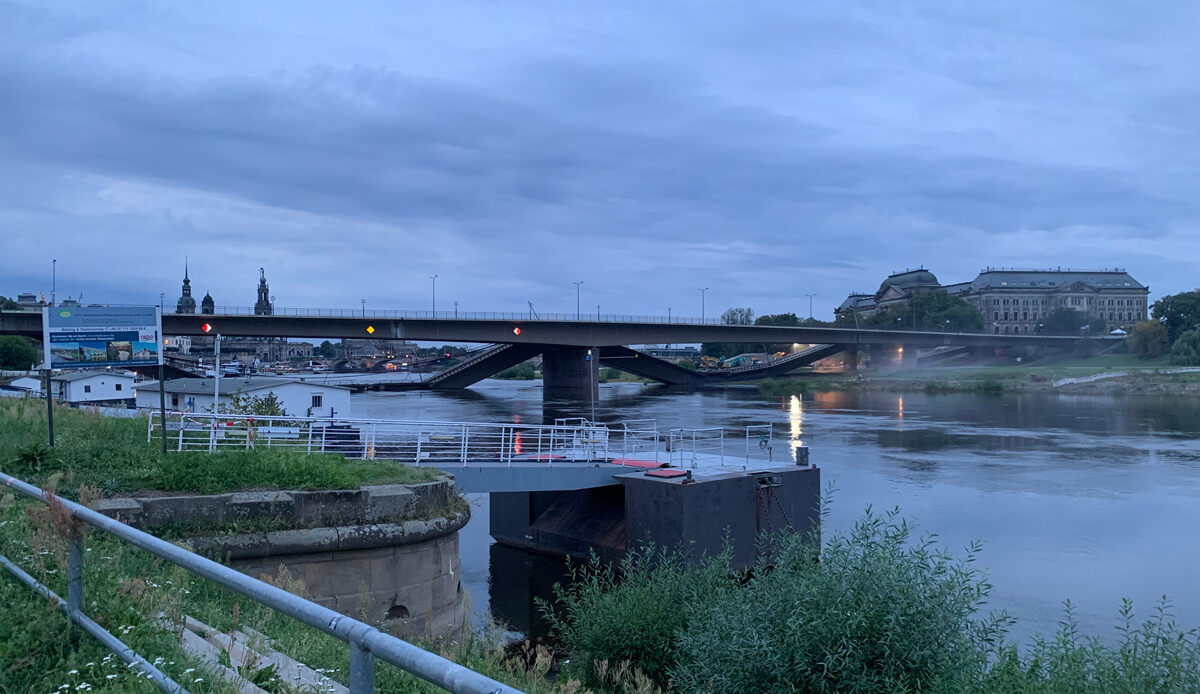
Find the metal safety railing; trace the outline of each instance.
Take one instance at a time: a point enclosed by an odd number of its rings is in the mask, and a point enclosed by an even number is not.
[[[774,424],[748,425],[739,429],[727,429],[722,427],[673,429],[668,432],[671,465],[688,466],[694,469],[709,464],[723,465],[730,456],[729,445],[739,437],[744,437],[744,456],[741,463],[746,466],[752,461],[773,462],[774,434]],[[733,460],[737,460],[736,453],[732,453]]]
[[[451,692],[466,694],[522,694],[518,690],[363,623],[133,528],[85,507],[46,493],[30,484],[0,472],[0,479],[15,491],[52,506],[59,503],[74,519],[121,539],[158,557],[347,643],[350,648],[349,689],[352,694],[374,692],[375,664],[376,658]],[[84,613],[84,555],[85,527],[68,532],[67,597],[66,601],[1,554],[0,565],[65,613],[69,620],[97,639],[132,667],[136,667],[163,691],[184,694],[188,691]]]
[[[653,421],[643,420],[634,426],[597,424],[584,419],[558,420],[552,425],[299,417],[172,412],[166,418],[164,431],[158,417],[147,418],[147,442],[153,442],[166,435],[168,446],[177,451],[215,451],[237,449],[274,448],[295,450],[310,453],[339,453],[348,458],[391,460],[406,464],[439,467],[478,465],[510,465],[527,462],[582,462],[624,457],[653,447],[657,453],[658,433]]]

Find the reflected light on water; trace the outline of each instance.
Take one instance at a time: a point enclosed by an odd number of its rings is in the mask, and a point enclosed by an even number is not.
[[[796,448],[803,445],[801,438],[803,434],[803,404],[799,396],[793,394],[788,401],[788,417],[790,429],[791,451],[793,462],[796,458]]]
[[[898,415],[899,419],[903,420],[904,416],[904,401],[901,395],[898,399],[897,408],[898,406]]]

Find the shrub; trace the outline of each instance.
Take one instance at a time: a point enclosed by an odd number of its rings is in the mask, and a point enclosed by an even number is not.
[[[1161,356],[1167,353],[1169,347],[1168,334],[1165,326],[1158,321],[1140,321],[1133,326],[1125,340],[1126,345],[1132,353],[1143,358],[1152,358]]]
[[[763,691],[846,692],[954,691],[963,675],[981,666],[980,655],[1002,630],[1004,618],[977,622],[975,616],[990,587],[974,564],[977,546],[959,560],[938,549],[931,539],[913,540],[910,526],[897,519],[897,511],[881,516],[868,512],[849,534],[834,536],[819,553],[814,544],[797,536],[785,542],[773,570],[757,572],[734,600],[709,601],[678,639],[678,660],[670,670],[675,687],[682,691],[728,692]]]
[[[504,370],[494,376],[492,378],[510,380],[534,380],[537,374],[536,369],[532,363],[525,362]]]
[[[666,683],[668,670],[674,662],[674,642],[692,619],[695,611],[704,609],[734,592],[735,586],[727,555],[691,562],[682,553],[648,547],[630,552],[617,566],[605,564],[595,557],[586,564],[572,566],[569,586],[555,585],[556,606],[542,603],[541,608],[553,631],[569,649],[578,666],[593,683],[602,684],[606,678],[603,670],[609,665],[633,668],[646,674],[661,685]]]
[[[1190,366],[1200,365],[1200,330],[1190,330],[1181,333],[1172,345],[1169,359],[1171,364]]]

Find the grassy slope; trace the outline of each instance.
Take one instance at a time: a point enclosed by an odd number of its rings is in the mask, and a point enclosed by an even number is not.
[[[113,419],[66,408],[55,408],[56,448],[46,450],[45,406],[38,402],[0,399],[0,470],[39,485],[59,476],[59,489],[64,497],[78,498],[80,485],[97,486],[105,495],[147,488],[212,493],[241,488],[346,488],[368,483],[425,481],[437,473],[384,462],[346,460],[339,455],[312,455],[267,450],[169,455],[164,462],[157,447],[146,442],[146,420]],[[239,624],[253,627],[277,640],[277,647],[311,666],[328,669],[332,678],[346,683],[348,652],[346,645],[100,533],[87,532],[85,603],[90,616],[153,661],[158,657],[165,672],[194,692],[232,692],[234,688],[219,682],[179,651],[173,636],[154,623],[150,616],[188,614],[220,629],[231,628],[236,604],[241,614]],[[6,572],[0,570],[0,693],[57,691],[90,685],[93,691],[132,692],[157,691],[87,635],[72,640],[66,618]],[[41,511],[45,507],[0,491],[0,552],[61,595],[66,593],[63,537]],[[520,668],[510,673],[500,651],[469,636],[432,645],[454,659],[530,691],[549,691],[537,676],[528,677]],[[381,691],[414,692],[440,691],[381,663],[378,674]],[[302,583],[283,586],[303,594]],[[276,682],[268,691],[287,691]]]
[[[110,418],[59,406],[55,411],[56,447],[47,449],[45,406],[39,401],[0,399],[0,470],[37,485],[62,472],[68,490],[83,485],[97,488],[105,496],[142,490],[158,490],[200,493],[216,493],[245,489],[325,489],[354,488],[364,484],[421,482],[435,478],[436,471],[409,467],[389,462],[348,460],[337,454],[312,455],[275,449],[236,450],[210,454],[202,452],[171,453],[164,460],[157,445],[146,442],[146,420]]]

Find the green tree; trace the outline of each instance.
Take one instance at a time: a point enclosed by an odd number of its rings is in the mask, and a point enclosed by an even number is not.
[[[745,308],[730,308],[721,314],[721,323],[727,325],[750,325],[754,324],[754,312],[752,308],[747,307]]]
[[[313,350],[314,355],[323,358],[331,359],[338,357],[338,346],[333,344],[329,340],[325,340]]]
[[[770,314],[761,316],[754,320],[754,325],[771,326],[800,326],[801,322],[795,313]]]
[[[221,406],[221,414],[237,414],[267,416],[287,416],[287,413],[279,399],[273,391],[269,391],[266,395],[249,395],[237,392],[230,395],[230,402]]]
[[[1160,356],[1168,352],[1170,344],[1166,327],[1158,321],[1150,320],[1136,323],[1131,329],[1126,339],[1126,343],[1131,353],[1144,358],[1152,358]]]
[[[1105,333],[1105,322],[1097,317],[1090,317],[1084,312],[1068,308],[1057,308],[1050,312],[1034,331],[1038,334],[1056,336],[1099,335]],[[1083,330],[1085,326],[1089,326],[1087,330]]]
[[[1192,330],[1200,329],[1200,288],[1194,291],[1165,296],[1154,302],[1151,308],[1153,319],[1163,324],[1166,328],[1169,342],[1174,343],[1183,332]]]
[[[1171,364],[1186,366],[1195,366],[1200,365],[1200,329],[1184,331],[1172,344],[1169,358]]]
[[[14,300],[4,296],[0,295],[0,310],[22,310],[22,306]]]
[[[914,314],[917,330],[930,331],[944,330],[956,332],[978,332],[983,330],[984,318],[980,311],[967,302],[942,290],[935,290],[920,293],[912,298],[910,310]]]
[[[719,357],[731,356],[749,351],[755,351],[746,347],[754,347],[745,343],[703,343],[701,347],[702,356]],[[721,314],[721,323],[727,325],[750,325],[755,324],[753,308],[729,308]]]
[[[12,370],[23,369],[28,369],[35,364],[38,358],[37,350],[33,346],[32,342],[28,338],[21,336],[9,335],[0,337],[0,369]]]

